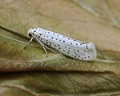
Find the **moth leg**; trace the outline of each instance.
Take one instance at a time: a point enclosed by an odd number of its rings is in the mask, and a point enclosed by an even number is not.
[[[48,57],[48,53],[44,45],[42,45],[43,48],[46,53],[46,59]]]
[[[46,54],[46,59],[48,57],[48,53],[45,47],[45,46],[40,40],[35,37],[33,38],[36,38],[36,39],[40,44],[43,48]]]
[[[51,48],[49,48],[49,47],[45,45],[46,48],[51,51],[55,53],[59,53]]]
[[[44,44],[39,40],[38,42],[40,43],[44,50],[46,54],[46,59],[48,57],[48,53],[46,49]]]
[[[29,44],[30,45],[33,39],[33,36],[28,43],[24,48],[25,50]]]

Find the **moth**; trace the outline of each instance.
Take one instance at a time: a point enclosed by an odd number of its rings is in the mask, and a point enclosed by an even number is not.
[[[30,38],[31,37],[30,41],[29,42],[24,48],[25,48],[31,43],[33,39],[36,39],[38,42],[43,48],[46,53],[46,58],[48,55],[48,53],[46,49],[48,49],[54,52],[54,50],[52,49],[54,49],[63,54],[67,56],[71,57],[75,59],[87,61],[91,60],[96,58],[97,55],[95,47],[93,43],[91,42],[85,42],[73,39],[69,37],[64,36],[57,33],[45,30],[41,28],[36,28],[32,29],[32,28],[28,30],[28,34]]]

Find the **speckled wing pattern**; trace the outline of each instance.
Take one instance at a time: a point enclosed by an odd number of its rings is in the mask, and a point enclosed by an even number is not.
[[[86,42],[78,41],[69,37],[64,36],[57,33],[56,33],[42,29],[43,28],[36,28],[32,29],[32,30],[31,34],[35,36],[35,38],[36,38],[42,42],[50,47],[55,49],[61,53],[70,57],[81,60],[85,60],[86,61],[91,60],[96,58],[96,50],[94,44],[91,42]]]

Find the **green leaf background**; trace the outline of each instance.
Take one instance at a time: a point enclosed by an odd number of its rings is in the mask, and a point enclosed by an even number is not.
[[[70,95],[91,96],[120,96],[120,39],[120,11],[119,0],[0,0],[0,96],[42,96],[63,95]],[[39,27],[48,30],[79,40],[84,41],[89,41],[94,42],[97,50],[97,59],[90,61],[81,61],[69,58],[63,55],[54,53],[48,50],[49,55],[46,59],[46,54],[42,48],[37,42],[33,41],[31,45],[24,49],[24,46],[28,43],[30,39],[27,34],[27,32],[30,28],[34,28]]]

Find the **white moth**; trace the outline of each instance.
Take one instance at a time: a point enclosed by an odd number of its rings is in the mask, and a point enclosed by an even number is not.
[[[63,54],[76,59],[88,61],[89,60],[95,59],[97,54],[96,55],[96,50],[94,44],[91,42],[84,42],[73,39],[65,36],[61,35],[60,34],[45,30],[41,28],[33,28],[35,29],[31,29],[28,31],[28,35],[31,37],[32,37],[27,46],[24,47],[26,48],[32,41],[34,37],[38,42],[42,46],[46,53],[46,58],[48,55],[46,48],[47,49],[48,49],[52,51],[54,51],[51,49],[54,49],[58,51]]]

